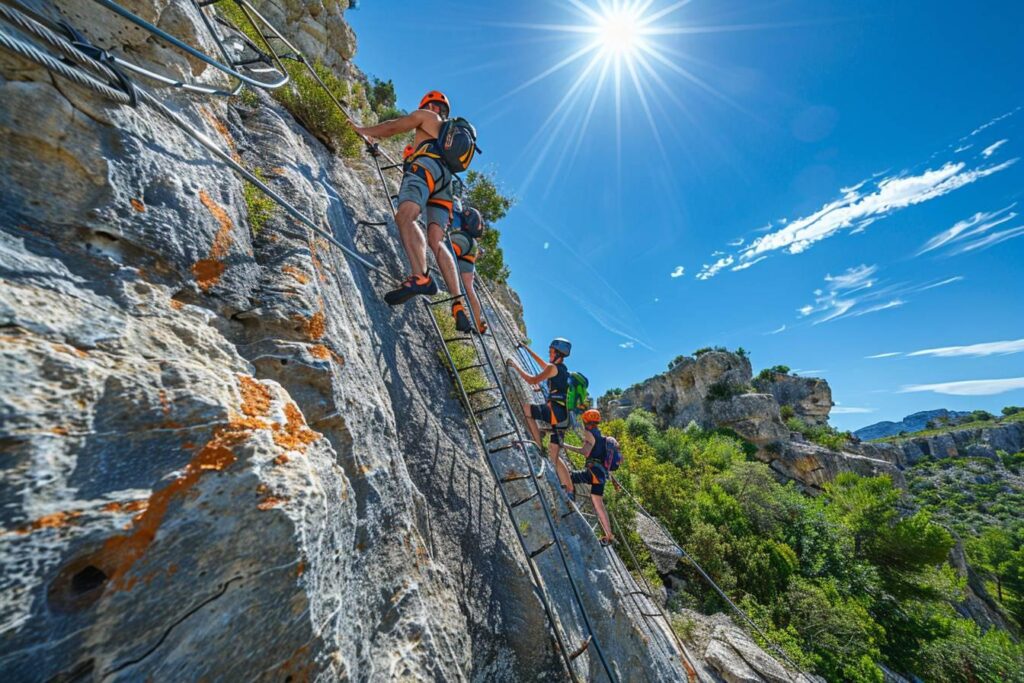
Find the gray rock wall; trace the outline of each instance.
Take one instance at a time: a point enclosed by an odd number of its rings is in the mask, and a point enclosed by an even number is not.
[[[258,234],[251,231],[242,182],[151,109],[118,107],[0,52],[0,452],[0,672],[5,680],[555,680],[563,676],[527,565],[438,355],[422,305],[391,310],[379,300],[391,283],[357,265],[277,210]],[[248,167],[261,169],[272,187],[354,249],[398,275],[405,271],[394,230],[361,226],[356,221],[386,219],[388,208],[366,163],[333,157],[263,93],[258,108],[164,91],[159,96]],[[664,639],[622,605],[626,584],[584,520],[555,498],[553,476],[547,467],[539,480],[599,639],[621,680],[677,680],[684,674]],[[87,3],[65,6],[74,22],[120,47],[133,44],[137,59],[215,82],[202,68],[123,31],[127,29]],[[583,641],[584,626],[556,553],[539,555],[543,578],[571,647]],[[131,7],[185,36],[201,34],[189,4],[139,2]],[[540,502],[524,506],[519,524],[532,548],[546,539]],[[502,474],[541,465],[507,453],[495,462]],[[576,660],[582,678],[603,679],[592,649]]]

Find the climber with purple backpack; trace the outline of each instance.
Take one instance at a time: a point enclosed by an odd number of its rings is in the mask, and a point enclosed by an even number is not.
[[[562,443],[567,450],[581,454],[586,458],[583,469],[571,471],[572,484],[589,484],[592,504],[605,535],[600,539],[601,545],[610,545],[615,540],[610,527],[609,518],[603,502],[604,487],[609,478],[611,472],[618,469],[622,461],[621,451],[617,441],[612,437],[606,437],[602,435],[598,426],[601,421],[600,411],[590,408],[581,415],[585,430],[583,436],[584,442],[582,447]],[[612,480],[618,490],[619,484]]]

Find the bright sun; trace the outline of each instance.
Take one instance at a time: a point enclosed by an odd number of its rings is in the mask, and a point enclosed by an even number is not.
[[[597,39],[603,50],[620,57],[627,57],[634,51],[640,47],[641,38],[641,27],[636,17],[625,9],[608,11],[597,24]]]

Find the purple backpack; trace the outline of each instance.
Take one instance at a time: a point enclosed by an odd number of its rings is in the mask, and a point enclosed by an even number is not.
[[[603,464],[605,471],[610,472],[616,470],[620,467],[623,459],[619,444],[614,437],[605,437],[605,456]]]

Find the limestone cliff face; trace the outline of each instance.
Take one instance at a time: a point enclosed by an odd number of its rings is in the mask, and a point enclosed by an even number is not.
[[[693,358],[684,358],[669,370],[628,389],[620,397],[602,397],[600,405],[611,417],[626,417],[634,408],[642,408],[655,414],[662,426],[684,427],[692,422],[705,429],[728,428],[758,447],[758,457],[765,461],[782,477],[796,481],[812,494],[842,471],[853,471],[867,476],[889,474],[898,483],[904,482],[898,466],[902,464],[900,449],[884,445],[850,443],[841,450],[834,450],[806,441],[800,434],[789,431],[781,417],[781,406],[790,406],[796,415],[811,425],[826,425],[832,404],[831,391],[825,379],[798,377],[777,373],[767,380],[753,380],[750,362],[745,356],[721,351],[710,351]]]
[[[392,311],[379,300],[392,283],[351,261],[277,210],[257,233],[252,230],[242,182],[153,110],[115,105],[0,51],[0,538],[0,673],[4,680],[556,680],[564,676],[522,551],[438,355],[425,308],[415,302]],[[356,223],[389,219],[389,207],[366,164],[334,157],[264,93],[256,106],[162,91],[158,96],[250,168],[260,168],[273,188],[349,246],[398,276],[405,270],[394,231]],[[513,449],[491,459],[503,478],[535,466],[597,636],[622,680],[679,680],[686,677],[671,642],[625,601],[628,577],[582,519],[556,500],[553,473]],[[64,3],[65,15],[97,43],[172,72],[222,85],[217,76],[104,13],[94,2]],[[345,3],[287,2],[277,6],[292,31],[343,40],[336,55],[346,57],[351,33],[333,24]],[[137,0],[128,7],[202,49],[213,52],[191,3]],[[563,632],[574,648],[585,633],[564,574],[550,551],[537,560]],[[532,549],[545,542],[538,499],[519,508],[517,524]],[[575,661],[582,678],[603,681],[592,648]],[[487,429],[510,428],[492,412]]]

